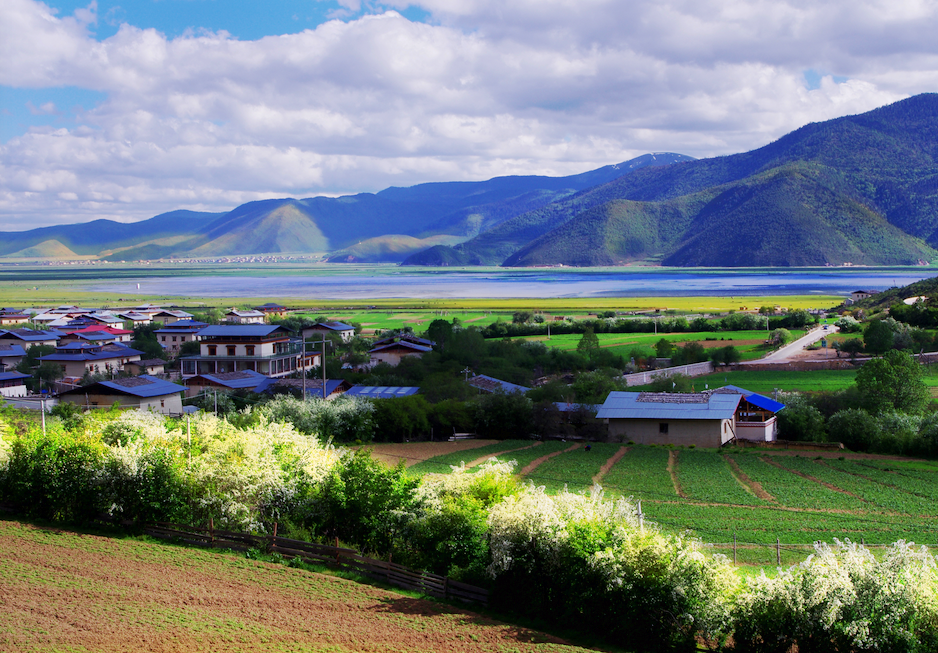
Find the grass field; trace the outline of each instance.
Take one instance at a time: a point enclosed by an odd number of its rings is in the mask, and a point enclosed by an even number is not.
[[[777,538],[783,545],[781,552],[783,564],[800,561],[809,553],[814,540],[850,539],[880,546],[904,539],[938,548],[938,462],[900,462],[846,454],[843,458],[807,452],[770,452],[739,449],[717,450],[632,446],[599,481],[608,496],[631,496],[642,501],[643,513],[666,530],[691,532],[731,556],[734,534],[738,541],[737,558],[740,562],[769,567],[775,566]],[[552,443],[502,456],[502,460],[517,460],[519,470],[541,455],[561,451],[524,477],[552,494],[562,490],[587,491],[603,466],[623,444],[595,443],[589,453],[580,448],[565,452],[570,443]],[[431,457],[418,471],[430,469],[437,459]]]

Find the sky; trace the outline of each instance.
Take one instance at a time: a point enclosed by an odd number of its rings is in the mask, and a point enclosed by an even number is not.
[[[227,211],[244,202],[275,197],[335,196],[435,181],[476,180],[511,174],[568,175],[622,162],[648,152],[676,152],[700,158],[754,150],[807,123],[863,112],[919,93],[938,92],[938,0],[345,0],[99,0],[3,0],[0,4],[0,232],[105,218],[129,223],[175,209]]]

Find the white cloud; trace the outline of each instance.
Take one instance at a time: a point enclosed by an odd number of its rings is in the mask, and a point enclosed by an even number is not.
[[[808,122],[864,111],[915,93],[938,89],[938,3],[923,0],[854,2],[666,0],[426,0],[416,3],[432,15],[432,23],[412,23],[393,11],[374,10],[374,3],[342,0],[347,13],[378,11],[347,22],[335,20],[300,33],[239,42],[223,32],[206,32],[170,39],[156,31],[123,24],[114,36],[97,42],[87,29],[98,20],[96,4],[63,18],[33,0],[5,0],[0,17],[0,84],[26,88],[74,86],[105,92],[107,100],[78,116],[78,125],[64,130],[40,126],[0,146],[0,212],[9,220],[0,230],[103,217],[138,220],[174,208],[223,210],[253,199],[373,190],[428,181],[484,178],[501,174],[571,174],[657,150],[705,156],[748,151]],[[806,88],[805,70],[831,71],[813,91]],[[57,111],[51,103],[31,108],[40,114]],[[413,3],[394,0],[381,6],[402,8]],[[835,84],[832,74],[848,78]]]

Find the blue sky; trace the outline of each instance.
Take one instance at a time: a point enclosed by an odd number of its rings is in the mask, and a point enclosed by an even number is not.
[[[433,181],[484,179],[505,174],[571,175],[659,150],[706,157],[755,149],[807,123],[862,112],[919,93],[938,90],[938,2],[915,0],[614,0],[293,0],[265,3],[238,0],[3,0],[0,9],[0,231],[103,218],[130,222],[178,208],[219,212],[259,198],[352,194]]]

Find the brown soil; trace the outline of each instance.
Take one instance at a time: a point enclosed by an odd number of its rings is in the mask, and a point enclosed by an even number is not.
[[[105,652],[269,652],[422,651],[427,653],[472,651],[580,651],[553,636],[499,622],[469,611],[405,596],[347,580],[228,555],[37,528],[12,522],[0,522],[0,652],[33,652],[59,650]]]
[[[680,498],[687,498],[681,487],[677,474],[678,456],[678,452],[672,449],[669,454],[667,469],[671,477],[675,492]]]
[[[599,484],[603,478],[614,465],[629,451],[630,447],[623,446],[612,456],[607,460],[596,475],[592,478],[593,484]]]
[[[733,474],[759,498],[774,504],[779,504],[776,498],[763,489],[761,484],[749,478],[740,468],[733,458],[726,456],[726,459],[731,468]]]
[[[393,466],[403,459],[407,467],[439,455],[478,448],[492,443],[491,441],[475,439],[469,439],[450,442],[421,442],[380,444],[372,446],[372,457]]]
[[[466,465],[467,468],[473,467],[481,464],[494,457],[499,457],[511,453],[535,447],[541,445],[543,441],[538,441],[527,446],[501,451],[480,457],[475,459]]]
[[[571,452],[577,449],[582,445],[578,444],[572,444],[569,448],[546,455],[536,459],[527,465],[517,473],[521,476],[525,476],[531,473],[539,466],[548,460],[563,453]]]

